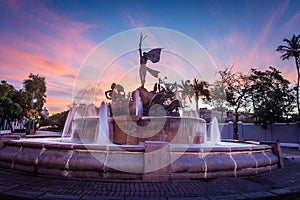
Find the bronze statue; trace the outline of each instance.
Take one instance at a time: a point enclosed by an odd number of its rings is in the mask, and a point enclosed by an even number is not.
[[[111,90],[106,91],[105,94],[106,98],[110,100],[115,101],[121,97],[124,97],[125,99],[125,94],[123,86],[120,85],[115,83],[112,83],[111,88]]]
[[[154,63],[155,63],[159,62],[160,58],[161,48],[157,48],[153,49],[148,52],[143,52],[142,54],[142,50],[141,48],[143,40],[147,37],[142,35],[144,34],[141,33],[140,36],[139,50],[140,58],[140,67],[139,71],[142,87],[144,87],[147,70],[152,76],[158,78],[159,71],[151,69],[150,68],[146,66],[148,60],[150,60]]]
[[[178,99],[169,99],[170,93],[172,91],[167,88],[161,88],[160,83],[162,82],[159,78],[159,82],[155,84],[152,91],[148,91],[144,86],[147,72],[149,72],[154,77],[158,78],[159,71],[151,69],[145,65],[149,59],[152,63],[156,63],[160,61],[160,56],[162,48],[157,48],[153,49],[148,52],[142,52],[142,42],[146,37],[141,32],[140,37],[139,47],[140,63],[140,67],[139,72],[141,84],[142,86],[133,91],[130,99],[125,98],[125,93],[124,88],[120,85],[112,82],[111,89],[105,92],[105,95],[107,99],[111,100],[111,105],[113,112],[110,116],[116,116],[128,113],[128,109],[127,105],[129,100],[129,112],[131,115],[135,115],[134,103],[135,99],[135,92],[139,91],[139,95],[143,108],[143,116],[156,115],[160,116],[164,115],[169,116],[179,116],[178,108],[182,105]],[[156,109],[152,106],[156,105],[160,105],[159,109],[150,112],[151,108]],[[165,112],[161,112],[162,106]]]

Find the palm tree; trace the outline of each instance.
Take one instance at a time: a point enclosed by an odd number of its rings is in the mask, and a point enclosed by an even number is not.
[[[189,100],[191,104],[192,100],[191,98],[192,98],[194,94],[193,88],[189,80],[186,80],[185,83],[182,79],[181,83],[182,84],[177,86],[180,88],[179,94],[180,92],[181,94],[181,98],[183,101],[183,107],[187,107],[186,103],[186,99],[190,99]]]
[[[297,74],[297,86],[296,90],[297,100],[298,116],[300,114],[299,97],[299,88],[300,74],[299,70],[300,62],[300,35],[297,35],[296,37],[295,33],[290,40],[286,38],[283,41],[287,44],[285,45],[279,45],[276,50],[277,51],[281,53],[282,53],[281,58],[283,60],[289,60],[290,58],[294,58],[296,64]]]
[[[199,103],[199,97],[202,97],[202,100],[205,101],[209,101],[211,100],[210,93],[208,89],[209,83],[205,81],[200,81],[195,78],[194,81],[194,83],[192,85],[194,93],[194,95],[196,103],[196,109],[198,113],[199,111],[199,106],[198,101]]]

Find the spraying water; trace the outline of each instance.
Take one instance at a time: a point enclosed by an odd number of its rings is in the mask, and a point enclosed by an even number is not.
[[[108,116],[107,107],[106,103],[102,102],[100,107],[99,114],[99,121],[98,134],[96,134],[95,139],[95,143],[97,144],[104,145],[109,144],[109,133]]]
[[[221,142],[220,133],[218,125],[218,122],[216,117],[215,116],[212,120],[210,128],[210,142],[215,144]]]
[[[75,109],[71,108],[70,109],[67,116],[65,124],[62,135],[62,138],[71,138],[72,136],[72,131],[73,133],[72,127],[72,123],[74,112]]]
[[[135,114],[137,116],[143,116],[143,107],[139,92],[139,90],[136,90],[134,94],[134,98]]]
[[[184,134],[188,134],[188,144],[192,144],[194,139],[198,137],[205,137],[206,132],[204,130],[197,120],[194,119],[199,119],[199,116],[196,110],[192,110],[190,111],[184,111],[183,114],[184,119],[181,120],[181,127],[180,131],[184,133]]]

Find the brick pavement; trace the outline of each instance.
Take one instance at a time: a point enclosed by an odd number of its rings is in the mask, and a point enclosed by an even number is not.
[[[285,167],[281,170],[268,174],[262,174],[255,176],[232,178],[221,178],[209,180],[180,180],[168,182],[145,181],[105,180],[90,179],[66,178],[49,176],[33,175],[8,170],[0,169],[0,199],[31,199],[50,200],[65,199],[96,200],[100,199],[107,200],[134,200],[141,199],[182,200],[192,199],[196,200],[241,199],[296,199],[300,200],[300,152],[295,149],[283,148],[283,154]]]

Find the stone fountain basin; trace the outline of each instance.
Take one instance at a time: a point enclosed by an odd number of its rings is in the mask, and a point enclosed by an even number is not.
[[[184,145],[178,144],[172,144],[162,141],[147,141],[138,145],[117,145],[111,144],[104,146],[89,144],[77,144],[64,142],[60,142],[61,139],[23,139],[21,140],[12,140],[4,142],[4,146],[0,151],[0,167],[10,169],[37,174],[55,175],[67,177],[84,177],[106,179],[124,179],[147,180],[201,179],[205,179],[223,177],[234,177],[248,175],[253,175],[265,172],[269,172],[278,168],[279,157],[273,153],[271,146],[230,142],[224,143],[222,142],[215,145],[203,144]],[[161,161],[170,163],[162,168],[156,168]],[[164,149],[163,153],[157,154],[150,154],[159,149]]]

